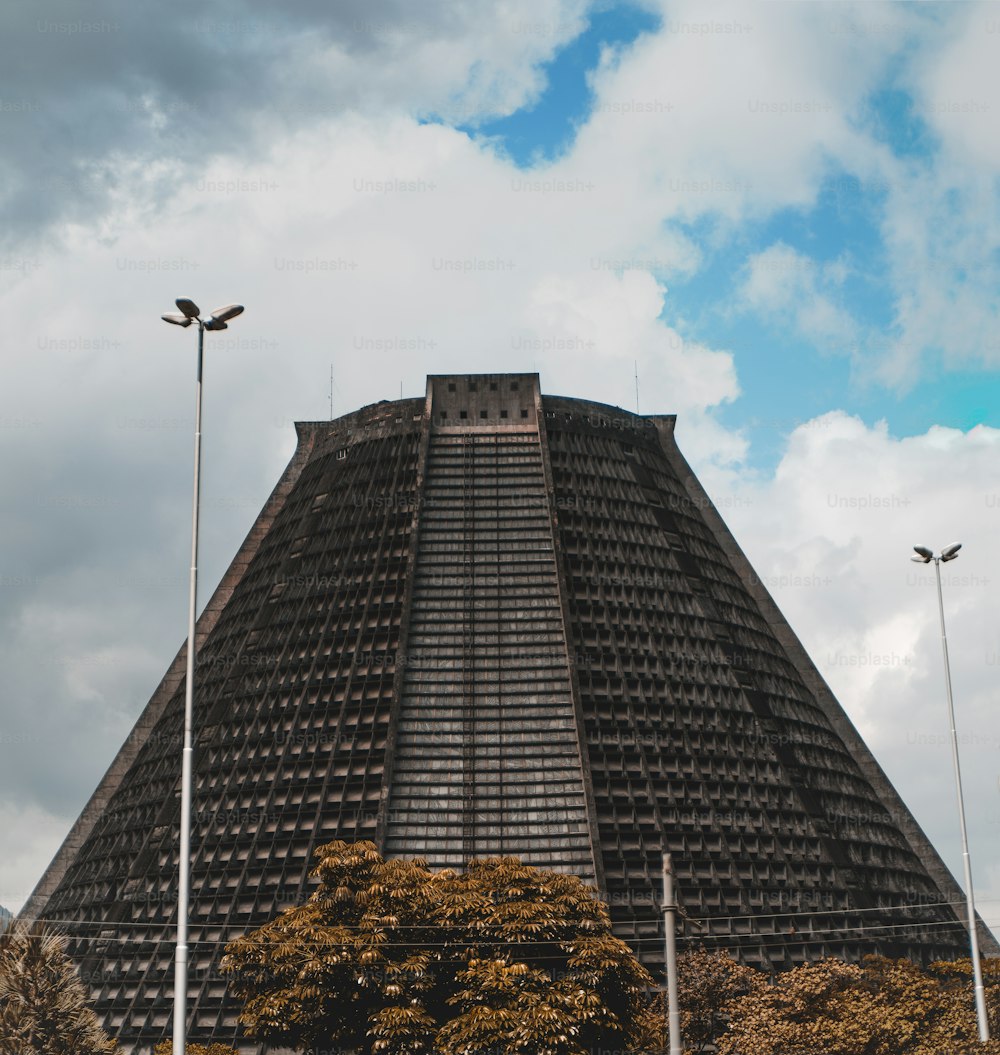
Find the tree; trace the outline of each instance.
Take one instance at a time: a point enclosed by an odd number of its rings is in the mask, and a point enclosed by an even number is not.
[[[950,994],[960,1005],[968,1007],[973,987],[973,975],[971,959],[967,958],[955,961],[939,961],[931,964],[928,970],[929,974],[937,980],[942,989]],[[991,1037],[997,1038],[1000,1033],[1000,958],[993,957],[980,960],[984,985],[986,1005]]]
[[[195,1044],[186,1044],[185,1049],[185,1055],[239,1055],[238,1050],[220,1043],[213,1043],[209,1045]],[[155,1046],[153,1055],[172,1055],[172,1040],[164,1040]]]
[[[30,926],[14,923],[0,933],[0,1049],[6,1055],[112,1055],[118,1048],[102,1029],[96,1015],[88,1005],[88,994],[66,952],[65,940],[37,925]]]
[[[472,862],[465,873],[428,871],[423,861],[383,860],[372,843],[333,842],[317,851],[319,888],[305,904],[286,911],[260,929],[229,944],[222,968],[232,975],[231,988],[244,1002],[242,1020],[250,1036],[299,1050],[337,1047],[377,1055],[459,1055],[486,1050],[500,1055],[586,1055],[598,1049],[628,1051],[637,1043],[646,989],[652,981],[625,944],[612,936],[606,906],[576,877],[534,869],[511,857]]]
[[[925,971],[908,961],[871,956],[859,966],[831,960],[804,965],[783,974],[731,1005],[731,1022],[719,1045],[719,1055],[812,1055],[820,1051],[830,1055],[1000,1055],[1000,1041],[979,1044],[970,981],[965,977],[961,986],[954,984],[955,975],[962,974],[962,961]],[[998,999],[995,987],[990,1001]]]
[[[708,952],[702,948],[682,953],[678,958],[678,1000],[681,1013],[681,1034],[687,1051],[695,1055],[713,1050],[728,1027],[730,1011],[736,1000],[757,992],[766,984],[764,974],[735,960],[725,952]]]
[[[685,1055],[697,1055],[716,1050],[717,1044],[728,1028],[731,1009],[740,998],[756,992],[766,984],[766,975],[740,963],[724,952],[709,952],[701,947],[678,955],[678,997],[681,1030]],[[653,1055],[667,1052],[669,1046],[666,1025],[667,1012],[665,995],[661,993],[651,1000],[639,1016],[640,1051]]]

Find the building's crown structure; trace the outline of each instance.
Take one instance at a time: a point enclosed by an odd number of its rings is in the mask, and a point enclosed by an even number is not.
[[[674,444],[672,416],[646,417],[583,400],[542,396],[534,373],[429,377],[426,398],[379,403],[333,421],[298,425],[299,448],[198,623],[189,1040],[239,1042],[238,1012],[217,969],[224,943],[307,896],[312,851],[332,839],[374,839],[385,855],[423,855],[432,866],[462,867],[469,858],[513,854],[534,865],[575,873],[594,884],[608,903],[616,931],[655,969],[662,953],[661,854],[671,852],[692,939],[775,969],[829,954],[854,960],[871,951],[925,960],[963,955],[968,941],[953,906],[961,892],[800,646]],[[169,1034],[176,902],[184,653],[182,649],[23,913],[64,923],[106,1026],[128,1050],[145,1052]]]

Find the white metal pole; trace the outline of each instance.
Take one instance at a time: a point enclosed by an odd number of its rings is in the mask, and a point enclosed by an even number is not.
[[[978,940],[971,865],[965,817],[956,725],[945,624],[940,566],[940,558],[934,558],[938,594],[940,622],[952,748],[952,754],[957,794],[962,847],[972,965],[979,1040],[985,1043],[990,1039]]]
[[[682,1055],[682,1049],[678,995],[675,930],[676,910],[671,858],[670,854],[663,854],[663,907],[665,923],[665,953],[667,984],[667,996],[669,1047],[669,1055]]]
[[[195,632],[197,601],[198,531],[199,525],[203,344],[204,323],[198,318],[198,344],[194,449],[194,473],[192,515],[192,533],[186,666],[184,726],[182,762],[180,835],[173,1029],[173,1055],[185,1055],[187,1004],[189,884],[191,847],[191,816],[193,751],[192,738],[196,649]]]

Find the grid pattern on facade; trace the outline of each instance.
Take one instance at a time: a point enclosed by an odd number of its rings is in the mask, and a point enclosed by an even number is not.
[[[671,851],[684,908],[707,925],[689,936],[766,969],[831,955],[855,959],[869,951],[924,959],[958,957],[966,948],[961,921],[941,904],[962,894],[826,690],[813,681],[790,631],[753,579],[662,423],[582,400],[539,396],[535,374],[431,377],[426,399],[383,402],[332,422],[301,425],[297,455],[212,602],[198,667],[190,977],[191,1041],[237,1041],[236,1010],[215,965],[225,942],[303,898],[313,849],[332,838],[375,839],[387,855],[426,856],[433,866],[462,867],[467,858],[506,853],[597,882],[620,935],[656,970],[662,954],[661,853]],[[144,1052],[170,1032],[183,694],[176,662],[78,824],[31,900],[32,915],[64,923],[97,1009],[124,1051]]]
[[[872,949],[872,927],[882,952],[922,959],[962,953],[961,929],[925,925],[955,922],[954,912],[937,906],[944,898],[786,656],[690,497],[665,460],[653,423],[623,415],[613,424],[582,412],[578,401],[545,399],[546,426],[570,604],[570,651],[575,652],[608,896],[617,931],[653,963],[660,962],[661,853],[671,851],[684,906],[693,917],[716,917],[692,938],[721,938],[720,947],[740,947],[745,961],[769,968],[826,955],[855,959]]]
[[[313,850],[333,838],[374,838],[380,799],[414,503],[420,423],[397,415],[370,431],[332,432],[317,448],[198,658],[190,927],[190,1041],[229,1041],[239,1037],[235,1008],[216,966],[226,940],[264,922],[304,897]],[[180,688],[45,911],[47,919],[72,921],[70,932],[89,936],[73,944],[99,1013],[125,1048],[150,1046],[170,1033],[179,813],[179,770],[184,688]]]
[[[437,428],[431,433],[424,483],[407,655],[393,773],[386,850],[390,854],[421,854],[434,866],[462,867],[472,857],[515,855],[528,862],[571,872],[592,882],[594,871],[558,593],[552,538],[537,429]]]

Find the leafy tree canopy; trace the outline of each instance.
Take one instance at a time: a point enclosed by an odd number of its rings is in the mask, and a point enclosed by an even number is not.
[[[301,1051],[341,1049],[372,1055],[589,1055],[597,1051],[657,1055],[667,1050],[662,995],[651,1001],[643,993],[653,983],[625,945],[611,936],[606,908],[578,878],[533,869],[510,857],[473,862],[465,873],[430,872],[423,861],[384,861],[371,843],[335,842],[318,851],[319,888],[307,902],[230,945],[223,965],[232,975],[231,989],[244,1001],[243,1021],[250,1036]],[[722,954],[693,950],[679,957],[679,991],[685,1055],[926,1055],[1000,1055],[1000,1040],[978,1044],[969,960],[937,964],[925,970],[907,961],[868,956],[860,965],[825,959],[770,978]],[[993,1036],[1000,1034],[1000,960],[983,960]]]
[[[909,961],[869,956],[859,966],[830,959],[796,968],[770,980],[728,1004],[729,1026],[718,1045],[720,1055],[894,1055],[1000,1055],[1000,1040],[979,1044],[969,961],[936,964],[925,971]],[[990,984],[988,995],[994,1035],[1000,1018],[1000,961],[987,961]]]
[[[528,867],[515,858],[493,858],[472,863],[464,873],[428,871],[424,861],[384,860],[371,842],[348,843],[337,841],[317,850],[319,888],[303,905],[287,910],[263,927],[229,944],[222,968],[232,975],[231,988],[244,1002],[242,1020],[250,1036],[299,1050],[339,1048],[377,1055],[460,1055],[488,1051],[497,1055],[590,1055],[593,1051],[636,1051],[643,1025],[644,991],[653,982],[625,944],[612,936],[606,908],[578,878]]]
[[[185,1045],[185,1055],[239,1055],[238,1050],[224,1044],[216,1043],[205,1045],[195,1043]],[[153,1055],[172,1055],[173,1048],[171,1040],[165,1040],[155,1046]]]
[[[741,964],[724,952],[709,953],[701,948],[683,953],[678,959],[678,995],[681,1012],[681,1034],[687,1051],[694,1055],[711,1051],[728,1026],[729,1018],[728,1010],[737,999],[756,993],[765,985],[765,976],[760,972]],[[654,1021],[663,1022],[663,1007]]]

